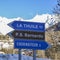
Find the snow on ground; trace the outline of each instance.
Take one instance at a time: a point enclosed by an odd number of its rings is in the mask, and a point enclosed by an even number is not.
[[[7,55],[0,54],[0,60],[18,60],[18,54],[12,54],[14,55],[10,54],[5,54]],[[33,57],[28,56],[24,55],[20,55],[22,56],[21,59],[22,60],[33,60]],[[52,59],[42,58],[36,58],[36,60],[50,60]]]

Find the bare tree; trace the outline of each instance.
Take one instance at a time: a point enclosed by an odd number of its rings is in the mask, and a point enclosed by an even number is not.
[[[51,48],[50,48],[44,52],[48,53],[49,55],[46,56],[56,60],[58,59],[58,56],[57,55],[59,55],[59,52],[60,52],[60,31],[54,31],[55,24],[53,27],[51,27],[49,29],[47,29],[47,31],[46,31],[46,38],[48,38],[47,41],[51,44]],[[59,56],[60,57],[60,56]],[[59,59],[60,59],[60,58]]]

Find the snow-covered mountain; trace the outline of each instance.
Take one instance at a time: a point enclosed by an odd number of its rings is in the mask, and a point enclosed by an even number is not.
[[[36,16],[31,19],[27,20],[24,19],[20,17],[16,18],[9,19],[5,17],[0,17],[0,34],[1,32],[4,36],[5,35],[10,32],[14,30],[14,29],[8,26],[7,24],[13,21],[17,21],[15,20],[19,21],[21,20],[22,21],[36,22],[38,22],[42,23],[40,22],[46,23],[46,28],[50,27],[49,26],[49,24],[50,24],[54,21],[51,20],[52,16],[49,14],[45,14],[39,15],[37,14]],[[53,18],[53,20],[54,20],[54,19]]]
[[[23,19],[19,17],[17,18],[9,19],[4,17],[0,17],[0,34],[1,32],[4,36],[5,35],[10,32],[14,30],[14,29],[8,26],[7,24],[8,24],[13,21],[18,20],[16,21],[20,20],[24,20]]]
[[[36,22],[38,22],[42,23],[40,22],[45,23],[45,28],[49,28],[48,27],[55,24],[56,23],[57,23],[55,20],[55,15],[45,14],[39,15],[37,14],[36,16],[31,19],[27,20],[24,21]]]

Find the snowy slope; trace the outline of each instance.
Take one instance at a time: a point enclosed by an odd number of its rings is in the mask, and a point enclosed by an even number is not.
[[[14,54],[13,57],[11,54],[5,55],[0,54],[0,60],[18,60],[18,54]],[[22,56],[21,59],[22,60],[33,60],[33,57],[28,56],[24,55],[20,55]],[[52,59],[42,58],[36,58],[36,60],[50,60]]]

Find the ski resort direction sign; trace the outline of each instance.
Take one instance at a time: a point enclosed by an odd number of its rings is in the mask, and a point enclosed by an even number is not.
[[[45,23],[40,23],[32,22],[20,21],[13,21],[12,23],[8,24],[8,25],[16,30],[20,30],[33,31],[39,31],[44,32],[45,30]]]
[[[36,50],[37,49],[44,50],[48,48],[49,46],[50,45],[46,42],[45,41],[45,23],[39,23],[33,22],[19,21],[13,21],[13,22],[8,24],[9,26],[15,29],[12,33],[11,31],[11,34],[14,38],[14,48],[21,49],[32,49]]]

